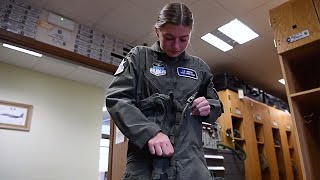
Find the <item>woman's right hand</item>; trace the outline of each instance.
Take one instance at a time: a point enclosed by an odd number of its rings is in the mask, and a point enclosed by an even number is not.
[[[168,136],[161,132],[158,132],[155,136],[148,141],[148,145],[150,153],[153,155],[161,156],[165,157],[169,157],[173,155],[174,151],[174,149],[172,145]]]

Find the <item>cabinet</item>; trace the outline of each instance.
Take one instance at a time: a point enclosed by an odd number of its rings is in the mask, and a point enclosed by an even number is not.
[[[320,40],[320,29],[319,18],[320,0],[291,0],[275,8],[270,10],[270,18],[273,31],[278,47],[277,46],[283,76],[286,82],[286,90],[290,108],[294,121],[291,127],[296,127],[296,132],[289,130],[285,131],[289,145],[290,161],[296,162],[301,160],[302,177],[306,180],[313,180],[320,179],[320,172],[318,166],[318,152],[320,152],[320,108],[319,104],[320,100]],[[309,35],[299,40],[289,43],[285,42],[286,38],[296,33],[304,31],[308,29]],[[291,139],[297,137],[298,139],[298,145],[294,144]],[[297,150],[300,155],[300,160],[295,154]]]
[[[255,136],[255,140],[253,144],[249,145],[253,151],[257,151],[258,155],[257,159],[259,160],[260,167],[257,172],[259,179],[266,180],[275,180],[279,179],[278,172],[277,174],[278,169],[276,157],[275,147],[273,142],[273,138],[274,139],[271,126],[270,115],[268,112],[268,107],[264,104],[251,100],[246,101],[247,117],[248,121],[252,122],[254,126],[255,134],[250,136]],[[252,158],[252,166],[256,166],[257,161]]]
[[[307,45],[316,41],[320,39],[320,28],[318,16],[319,10],[319,0],[291,0],[275,8],[270,10],[270,20],[273,30],[278,52],[280,54],[293,50],[304,45]],[[295,38],[291,36],[296,35]],[[296,40],[300,38],[300,40]]]
[[[230,138],[226,136],[226,130],[229,129],[231,130],[231,134],[240,145],[245,146],[244,143],[244,134],[243,111],[243,102],[239,99],[238,94],[234,92],[227,89],[228,90],[220,91],[218,93],[219,97],[223,103],[224,107],[224,112],[218,120],[217,120],[220,125],[224,128],[221,133],[221,140],[225,145],[229,146],[233,146],[233,144]],[[234,135],[235,129],[237,133],[238,131],[238,135]]]
[[[246,97],[239,100],[238,93],[228,90],[221,91],[217,92],[224,105],[224,114],[217,120],[221,127],[221,137],[222,143],[230,147],[236,148],[230,138],[226,137],[226,130],[231,129],[233,137],[237,135],[233,132],[238,129],[239,137],[235,137],[235,142],[239,144],[246,152],[247,158],[244,163],[245,167],[245,174],[246,180],[298,180],[302,180],[300,163],[295,134],[295,127],[292,122],[291,115],[285,112],[266,105],[262,103]],[[291,160],[297,168],[293,172]],[[235,113],[236,108],[240,113]],[[295,172],[299,175],[294,175]]]

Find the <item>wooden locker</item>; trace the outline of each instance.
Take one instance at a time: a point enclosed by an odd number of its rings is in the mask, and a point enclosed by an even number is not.
[[[252,100],[246,97],[243,100],[243,102],[244,118],[243,118],[245,129],[245,142],[246,148],[247,158],[245,161],[245,170],[246,180],[262,180],[262,177],[260,171],[261,168],[260,165],[258,148],[264,146],[264,140],[263,123],[259,121],[259,124],[254,123],[253,108]],[[261,119],[263,118],[258,118]]]
[[[268,169],[264,171],[263,172],[261,168],[260,174],[261,172],[262,179],[271,180],[275,180],[279,179],[278,168],[278,166],[276,156],[272,126],[270,119],[270,116],[268,106],[259,102],[253,101],[250,103],[251,107],[251,112],[254,124],[257,140],[257,144],[259,156],[260,158],[260,153],[264,155],[269,165]]]
[[[294,123],[292,122],[292,118],[290,114],[284,112],[280,112],[279,125],[281,136],[282,149],[284,154],[286,169],[287,176],[287,180],[302,180],[302,174],[299,155],[298,151],[297,142],[295,134],[296,128],[294,127]]]
[[[273,141],[274,139],[274,145],[276,153],[276,157],[278,168],[279,176],[281,180],[294,180],[293,175],[290,158],[289,147],[289,145],[286,131],[288,130],[286,126],[287,122],[287,118],[284,115],[285,112],[270,107],[269,110],[271,119],[272,127]]]
[[[319,78],[320,73],[319,68],[320,64],[319,61],[320,55],[319,51],[320,45],[319,36],[320,32],[319,28],[320,0],[291,0],[271,10],[270,11],[271,22],[274,35],[278,45],[278,50],[283,77],[286,81],[286,90],[289,104],[293,119],[295,130],[290,136],[294,135],[297,145],[296,147],[292,147],[294,152],[298,152],[300,159],[294,158],[301,163],[302,178],[305,180],[316,180],[320,179],[319,162],[318,154],[320,149],[320,135],[319,131],[320,125],[318,115],[320,111],[319,106],[320,95]],[[304,30],[309,30],[310,36],[289,44],[284,42],[284,39],[292,33],[296,33],[296,28],[298,33]],[[290,153],[294,156],[297,156],[296,153]],[[295,29],[292,28],[292,25],[296,25]]]
[[[314,4],[318,17],[320,17],[320,0],[313,0]]]
[[[218,123],[224,128],[222,132],[221,133],[221,142],[228,146],[233,146],[233,144],[230,138],[226,136],[226,130],[230,128],[232,132],[232,136],[234,136],[233,130],[236,129],[240,132],[240,138],[235,138],[239,141],[244,141],[243,137],[244,137],[243,117],[243,103],[239,98],[237,93],[229,90],[227,89],[228,90],[220,91],[218,93],[219,97],[221,100],[223,104],[224,108],[224,112],[220,118],[218,119]],[[242,143],[244,142],[239,142]]]
[[[239,97],[238,93],[230,91],[229,95],[229,99],[231,104],[231,108],[230,110],[232,115],[235,116],[242,117],[243,115],[243,104],[240,98]]]
[[[270,21],[275,39],[277,47],[278,53],[281,54],[288,51],[320,39],[320,28],[319,21],[315,6],[319,9],[319,0],[311,1],[313,0],[291,0],[275,8],[270,10]],[[304,38],[294,41],[292,39],[290,40],[294,42],[288,42],[290,38],[289,37],[294,35]],[[306,30],[308,31],[309,35],[306,34]],[[300,33],[299,35],[296,33]]]

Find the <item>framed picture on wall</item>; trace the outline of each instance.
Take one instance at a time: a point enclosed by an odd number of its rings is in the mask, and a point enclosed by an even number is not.
[[[34,106],[25,104],[13,102],[4,101],[0,100],[0,128],[9,129],[19,130],[28,131],[30,130],[30,126],[31,116],[33,107]]]

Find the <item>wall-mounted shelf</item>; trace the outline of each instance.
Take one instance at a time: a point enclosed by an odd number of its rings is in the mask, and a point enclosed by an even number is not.
[[[44,43],[28,37],[17,34],[1,29],[0,30],[0,40],[3,42],[8,42],[21,46],[23,46],[28,49],[34,50],[38,52],[40,51],[43,53],[45,53],[62,58],[62,60],[76,64],[77,64],[97,70],[110,74],[112,74],[116,71],[117,67],[114,65],[106,63],[105,62],[90,58],[61,48]]]
[[[245,141],[246,140],[242,138],[238,138],[234,137],[234,140],[239,141],[237,142],[244,143]]]
[[[275,145],[275,148],[281,148],[281,146],[279,145]]]
[[[264,145],[264,142],[262,141],[257,141],[257,144],[260,145]]]
[[[295,93],[291,94],[290,97],[296,99],[306,99],[304,98],[310,99],[310,97],[312,97],[316,96],[316,97],[320,96],[320,88],[316,88],[308,90]]]

